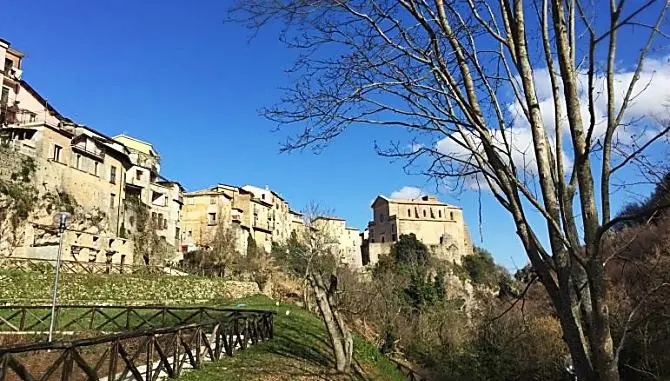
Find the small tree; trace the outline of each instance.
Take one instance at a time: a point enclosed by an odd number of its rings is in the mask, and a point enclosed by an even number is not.
[[[210,243],[208,252],[210,256],[210,260],[212,268],[216,272],[218,276],[225,277],[227,269],[228,269],[239,254],[237,251],[237,236],[232,227],[225,225],[221,219],[218,224],[213,238]]]
[[[149,208],[138,199],[132,198],[129,202],[134,212],[136,222],[135,227],[135,233],[133,236],[135,257],[133,261],[137,264],[156,266],[164,265],[170,254],[174,249],[167,243],[165,239],[160,237],[156,232],[159,228],[160,222],[155,218],[150,215]]]
[[[344,318],[340,313],[334,296],[338,291],[338,279],[336,273],[337,262],[334,252],[337,248],[338,240],[328,228],[327,225],[315,224],[318,216],[323,215],[322,210],[317,204],[311,203],[303,213],[306,227],[304,237],[302,237],[301,244],[296,246],[300,253],[304,253],[304,257],[300,266],[304,265],[306,282],[314,295],[316,303],[327,329],[334,354],[337,372],[350,373],[353,357],[353,338],[345,322]],[[330,281],[328,285],[323,281],[328,272]]]
[[[417,239],[414,233],[410,233],[409,235],[400,235],[397,243],[393,247],[393,253],[397,264],[406,265],[410,264],[413,265],[422,266],[427,264],[429,257],[429,251],[426,245]]]
[[[473,283],[485,285],[489,287],[497,287],[501,281],[509,280],[506,270],[494,262],[493,257],[487,250],[475,246],[474,253],[463,258],[463,265]]]

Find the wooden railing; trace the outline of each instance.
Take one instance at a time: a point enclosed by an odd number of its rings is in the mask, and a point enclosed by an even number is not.
[[[238,350],[244,349],[249,345],[273,338],[273,312],[269,311],[231,310],[206,322],[163,328],[155,328],[122,333],[110,334],[86,339],[22,345],[10,347],[0,347],[0,381],[43,381],[54,379],[65,381],[89,380],[94,381],[156,381],[166,377],[177,378],[183,369],[192,368],[197,369],[206,361],[214,361],[225,355],[232,356]]]
[[[114,263],[94,262],[67,260],[61,260],[61,272],[68,273],[97,274],[119,274],[162,275],[184,275],[183,271],[170,267],[164,266],[134,265]],[[56,260],[50,259],[23,258],[21,257],[0,257],[0,268],[16,270],[27,272],[52,272],[56,264]]]
[[[263,314],[268,311],[250,309],[246,310],[222,308],[202,307],[134,306],[94,305],[61,305],[56,307],[55,331],[80,332],[110,332],[157,328],[199,323],[233,317],[241,313],[246,314]],[[51,316],[51,307],[46,305],[9,305],[0,307],[0,332],[33,333],[43,333],[48,330]]]

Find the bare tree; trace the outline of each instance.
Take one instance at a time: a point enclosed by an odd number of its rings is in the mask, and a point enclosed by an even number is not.
[[[408,130],[408,140],[377,149],[385,156],[407,159],[407,166],[455,188],[486,188],[513,218],[516,230],[535,272],[549,294],[580,380],[619,380],[608,307],[602,241],[612,226],[629,216],[611,217],[612,184],[635,177],[629,166],[653,169],[659,156],[647,155],[648,148],[668,142],[669,122],[659,122],[647,111],[635,105],[664,101],[644,96],[656,69],[668,67],[659,57],[647,57],[656,51],[656,37],[666,38],[668,0],[623,1],[537,0],[238,0],[231,9],[231,18],[256,30],[277,19],[284,24],[281,41],[301,52],[292,71],[298,77],[277,106],[264,111],[266,116],[282,125],[297,123],[303,128],[284,144],[284,150],[320,149],[351,126],[368,125],[383,131],[393,126]],[[634,57],[632,64],[617,68],[619,52]],[[539,213],[543,223],[532,223],[528,216]],[[618,38],[622,32],[630,35],[623,48]]]
[[[311,202],[303,213],[304,220],[306,228],[301,241],[304,246],[305,273],[304,277],[316,301],[317,306],[326,326],[334,353],[336,370],[347,374],[351,369],[353,356],[353,338],[342,315],[339,311],[335,296],[338,289],[338,279],[336,273],[336,261],[335,253],[337,249],[338,240],[328,225],[320,223],[318,218],[325,214],[318,204]],[[330,283],[325,283],[324,278],[328,274]],[[308,301],[308,295],[304,294],[304,300]],[[305,292],[309,288],[305,287]]]

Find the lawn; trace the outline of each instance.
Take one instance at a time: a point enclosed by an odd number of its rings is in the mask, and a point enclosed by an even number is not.
[[[332,370],[334,366],[332,354],[324,324],[320,318],[294,305],[282,304],[278,306],[270,299],[263,296],[248,297],[226,305],[228,307],[270,309],[276,311],[274,338],[236,353],[234,357],[226,357],[214,363],[205,364],[202,369],[188,372],[181,377],[179,381],[255,380],[407,380],[396,369],[394,364],[379,353],[376,348],[358,337],[355,338],[355,359],[358,371],[349,376],[336,375]]]

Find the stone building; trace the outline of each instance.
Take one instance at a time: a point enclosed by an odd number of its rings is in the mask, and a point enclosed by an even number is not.
[[[368,234],[364,243],[367,247],[363,249],[367,261],[374,264],[380,255],[389,253],[393,243],[397,241],[399,236],[412,233],[427,246],[432,249],[434,254],[439,258],[460,263],[461,257],[472,253],[472,244],[468,230],[463,218],[462,209],[458,207],[441,202],[432,196],[424,196],[419,199],[404,200],[400,199],[390,199],[380,195],[375,200],[372,205],[373,219],[368,225]]]
[[[271,231],[270,236],[271,242],[281,243],[285,243],[290,236],[292,219],[290,215],[290,211],[289,204],[277,193],[269,189],[269,187],[262,188],[250,185],[246,185],[241,188],[252,193],[255,199],[260,200],[259,204],[267,203],[271,205],[269,211],[264,211],[267,215],[268,227]],[[263,219],[261,225],[265,224]]]
[[[307,230],[305,223],[303,214],[299,212],[289,209],[289,216],[291,221],[290,226],[290,235],[295,233],[299,240],[304,236]]]
[[[346,220],[337,217],[323,216],[319,216],[313,220],[312,226],[317,232],[323,234],[328,240],[332,240],[332,248],[334,253],[342,263],[354,268],[358,268],[362,266],[361,243],[360,233],[357,229],[346,226]]]
[[[246,254],[248,239],[252,230],[253,220],[252,194],[244,189],[224,184],[219,185],[206,189],[190,192],[184,194],[184,203],[181,222],[182,252],[186,252],[209,247],[218,229],[233,229],[236,235],[237,245],[237,251],[241,254]]]
[[[0,101],[0,142],[9,155],[3,165],[10,161],[13,153],[32,160],[35,170],[31,180],[39,193],[42,210],[36,210],[13,234],[20,235],[11,254],[21,256],[56,257],[57,237],[49,231],[55,209],[65,207],[76,213],[71,222],[71,228],[74,232],[66,237],[66,250],[73,258],[97,262],[107,261],[132,263],[132,245],[119,236],[123,215],[124,184],[123,173],[131,166],[128,149],[107,136],[89,127],[77,124],[62,115],[22,78],[22,54],[11,48],[6,41],[0,39],[0,59],[4,64],[1,74],[2,94]]]
[[[160,157],[151,143],[126,135],[117,135],[113,139],[128,149],[131,166],[125,170],[125,196],[124,204],[127,211],[123,229],[129,234],[137,233],[136,219],[137,220],[138,207],[145,208],[153,223],[152,226],[156,234],[174,249],[174,255],[169,261],[179,261],[181,257],[181,214],[183,202],[183,187],[177,182],[166,179],[160,175]]]
[[[246,253],[249,236],[253,239],[257,246],[270,253],[273,243],[284,243],[289,238],[295,224],[295,217],[290,210],[288,203],[278,194],[267,187],[263,188],[250,185],[239,187],[222,184],[202,190],[186,193],[184,197],[185,202],[182,217],[182,251],[189,251],[208,246],[206,242],[210,242],[220,222],[224,227],[235,229],[240,253]]]

